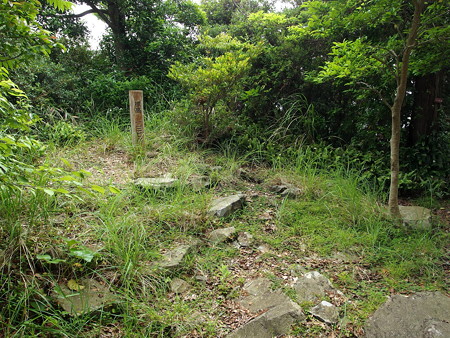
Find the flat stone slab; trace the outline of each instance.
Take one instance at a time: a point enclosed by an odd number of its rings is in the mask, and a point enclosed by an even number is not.
[[[237,240],[238,245],[241,247],[250,247],[254,241],[253,235],[247,232],[242,232],[240,233],[239,234]]]
[[[278,290],[277,291],[271,292],[259,295],[250,295],[240,300],[238,303],[245,308],[252,312],[256,312],[268,309],[290,301],[289,297],[287,297],[282,291]]]
[[[431,227],[431,210],[423,207],[415,206],[399,206],[400,212],[404,225],[409,226],[415,228],[427,228]]]
[[[310,313],[317,318],[318,318],[326,323],[330,324],[334,324],[338,322],[339,318],[339,310],[337,307],[330,303],[326,301],[322,301],[322,302],[312,308],[311,307]]]
[[[243,194],[237,194],[229,196],[220,198],[213,201],[211,207],[208,212],[211,215],[218,217],[225,217],[231,215],[235,211],[242,208],[245,198]]]
[[[257,312],[262,310],[266,310],[284,303],[290,301],[289,297],[288,297],[279,290],[273,292],[270,287],[272,283],[268,279],[264,278],[259,278],[249,282],[244,285],[243,290],[247,295],[239,299],[238,302],[240,305],[252,312]]]
[[[305,317],[300,306],[290,300],[276,306],[245,324],[227,336],[229,338],[249,338],[253,337],[262,338],[270,338],[288,334],[291,330],[291,326],[296,322],[303,321]]]
[[[259,178],[253,173],[249,171],[242,168],[239,168],[237,174],[238,172],[239,177],[248,182],[255,183],[259,184],[263,181]]]
[[[191,250],[200,244],[200,241],[196,240],[188,244],[184,244],[180,245],[169,251],[163,254],[162,261],[158,262],[159,266],[168,269],[176,269],[180,267],[183,260],[186,255],[190,253]]]
[[[439,292],[422,292],[410,296],[396,295],[389,298],[373,315],[366,323],[365,330],[367,338],[383,338],[387,337],[406,338],[450,337],[450,298]]]
[[[236,229],[233,227],[229,227],[227,228],[217,229],[210,232],[207,237],[210,241],[217,244],[218,243],[226,242],[226,241],[230,240],[234,237],[236,233]]]
[[[291,198],[295,198],[300,196],[304,194],[303,190],[291,184],[282,184],[280,185],[275,185],[270,187],[270,190],[284,197]]]
[[[266,278],[259,278],[249,282],[244,285],[243,290],[247,295],[239,299],[238,302],[240,305],[252,312],[257,312],[268,309],[287,303],[291,301],[288,296],[284,294],[281,290],[271,290],[271,281]]]
[[[184,280],[179,278],[173,278],[170,284],[171,290],[171,291],[177,294],[182,294],[186,293],[191,289],[191,285]]]
[[[245,284],[242,290],[247,294],[237,301],[241,306],[252,312],[257,312],[266,311],[245,324],[226,337],[233,338],[243,338],[247,337],[270,338],[276,336],[288,334],[291,330],[291,327],[295,322],[302,321],[306,318],[300,306],[292,301],[280,290],[272,291],[270,279],[262,278],[258,278]]]
[[[305,274],[296,281],[292,286],[296,292],[298,301],[300,302],[311,302],[316,303],[323,297],[327,296],[327,293],[336,293],[341,295],[343,293],[333,287],[329,279],[325,277],[317,271],[312,271]]]
[[[207,176],[191,176],[188,181],[190,186],[195,190],[198,191],[200,190],[209,188],[211,185],[211,179]]]
[[[135,185],[141,188],[148,189],[162,189],[173,188],[178,181],[179,180],[174,178],[168,177],[160,177],[156,178],[139,178],[135,180]]]
[[[107,285],[104,285],[93,279],[85,279],[78,283],[77,282],[78,291],[73,291],[65,284],[60,284],[53,289],[52,296],[60,306],[68,313],[73,316],[77,316],[82,314],[86,314],[103,308],[112,304],[116,300],[116,296],[110,291]]]
[[[271,250],[269,246],[265,244],[262,244],[258,246],[257,249],[261,254],[264,254],[270,252]]]
[[[425,322],[423,333],[425,338],[439,337],[443,338],[444,337],[450,337],[450,323],[448,322],[436,320],[430,320]]]
[[[244,285],[243,290],[244,291],[250,295],[255,296],[261,295],[264,294],[271,292],[271,285],[272,283],[266,278],[262,278],[262,277],[250,281],[248,282]]]

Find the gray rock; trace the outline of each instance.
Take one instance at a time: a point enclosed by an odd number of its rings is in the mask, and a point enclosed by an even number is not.
[[[357,255],[353,254],[339,252],[335,252],[334,254],[330,256],[330,258],[338,261],[347,262],[355,262],[359,260],[359,258]]]
[[[295,187],[291,187],[289,188],[288,188],[281,193],[281,196],[289,198],[295,198],[300,196],[304,193],[303,192],[300,188]]]
[[[448,322],[441,321],[437,320],[430,320],[426,322],[425,323],[423,333],[423,337],[426,338],[432,338],[439,337],[443,338],[446,337],[450,337],[450,323]]]
[[[270,247],[268,245],[264,244],[263,244],[259,246],[258,245],[257,250],[262,254],[264,254],[270,252]]]
[[[296,322],[304,320],[305,317],[300,306],[290,300],[278,305],[250,321],[227,336],[229,338],[251,338],[255,337],[262,338],[270,338],[277,336],[288,334],[291,330],[291,326]]]
[[[401,216],[404,224],[411,227],[416,228],[427,228],[431,227],[431,210],[429,209],[417,206],[399,206]]]
[[[212,242],[218,244],[216,243],[221,243],[229,240],[233,238],[236,233],[236,229],[234,227],[230,227],[228,228],[216,229],[209,233],[207,237]]]
[[[300,274],[302,275],[308,272],[308,269],[305,267],[299,264],[294,264],[291,269],[291,273],[294,275],[298,275]]]
[[[208,212],[211,215],[218,217],[224,217],[228,216],[235,211],[242,208],[244,201],[244,195],[240,194],[236,194],[238,195],[233,195],[217,199],[213,202],[211,207]]]
[[[277,336],[281,335],[286,334],[290,332],[291,326],[295,321],[299,322],[305,320],[306,318],[300,306],[291,300],[289,300],[271,309],[261,316],[265,317],[266,326],[273,334]]]
[[[342,294],[342,293],[334,288],[329,280],[318,272],[317,271],[314,271],[306,273],[293,284],[293,287],[297,294],[297,298],[299,302],[311,302],[315,303],[327,295],[327,292]]]
[[[287,186],[285,185],[274,185],[268,188],[270,189],[270,190],[275,193],[280,194],[286,189],[287,189]]]
[[[242,168],[239,168],[237,172],[240,177],[241,178],[246,181],[253,183],[258,183],[258,184],[262,182],[262,180],[257,177],[252,173]]]
[[[191,176],[189,179],[189,185],[195,190],[199,190],[209,188],[211,185],[211,181],[209,177],[207,176]]]
[[[86,314],[103,308],[112,304],[116,300],[116,296],[110,291],[107,285],[104,285],[93,279],[84,279],[79,283],[81,290],[77,291],[70,290],[65,284],[60,284],[52,291],[52,296],[61,307],[68,313],[73,316],[77,316],[82,314]]]
[[[247,323],[226,337],[232,338],[251,337],[266,338],[287,334],[290,332],[293,323],[304,320],[306,318],[302,311],[301,307],[297,304],[293,302],[284,294],[280,290],[272,291],[270,280],[263,278],[259,278],[244,284],[243,291],[247,294],[237,301],[241,306],[252,312],[266,311],[265,312]]]
[[[250,247],[253,242],[253,237],[250,233],[246,232],[240,232],[238,236],[237,241],[240,247]]]
[[[141,188],[148,189],[153,189],[157,190],[162,189],[173,188],[178,181],[177,179],[169,177],[159,177],[157,178],[139,178],[135,180],[135,185]]]
[[[272,283],[266,278],[261,278],[263,277],[252,280],[248,282],[244,285],[243,290],[250,295],[255,296],[261,295],[266,293],[271,292],[271,285]]]
[[[196,274],[195,276],[195,280],[196,280],[202,283],[206,283],[208,281],[208,277],[206,275],[202,274]]]
[[[339,310],[337,307],[330,303],[326,301],[322,301],[322,302],[312,308],[311,309],[310,311],[312,315],[329,324],[334,324],[338,322],[339,318]]]
[[[270,190],[284,197],[293,198],[295,198],[302,195],[303,191],[299,188],[291,184],[285,184],[281,185],[275,185],[271,187],[270,186]]]
[[[164,254],[161,262],[159,262],[159,266],[168,269],[175,269],[179,268],[185,256],[193,249],[197,246],[200,245],[200,241],[196,240],[188,244],[180,245],[169,251]]]
[[[171,291],[177,294],[182,294],[186,293],[191,289],[191,285],[182,279],[178,278],[173,278],[170,284]]]
[[[252,312],[257,312],[263,310],[269,309],[290,301],[289,297],[285,295],[282,291],[278,290],[274,291],[271,290],[271,283],[269,279],[263,278],[259,278],[249,282],[246,285],[245,284],[243,290],[249,294],[239,299],[238,302],[240,305]]]
[[[392,337],[401,338],[450,337],[450,298],[439,292],[422,292],[410,296],[396,295],[389,298],[374,314],[367,322],[365,327],[366,337],[371,338],[383,338]]]
[[[283,293],[279,290],[273,292],[269,292],[265,294],[257,295],[250,295],[238,301],[238,303],[245,308],[252,312],[256,312],[274,307],[284,303],[290,301],[289,297],[288,297]]]

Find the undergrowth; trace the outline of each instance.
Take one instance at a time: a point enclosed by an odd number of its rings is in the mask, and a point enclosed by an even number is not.
[[[224,143],[214,151],[195,146],[161,114],[146,120],[146,145],[142,148],[133,147],[129,141],[127,126],[118,120],[99,120],[90,130],[86,138],[59,143],[40,160],[54,162],[64,157],[66,165],[99,171],[94,177],[116,185],[120,194],[92,193],[73,198],[57,194],[50,196],[40,191],[34,194],[0,189],[0,269],[0,331],[5,337],[46,336],[86,337],[111,335],[120,336],[222,336],[230,331],[226,321],[234,314],[229,302],[239,296],[241,287],[246,280],[266,271],[276,285],[283,285],[282,274],[293,278],[302,272],[317,269],[329,276],[353,301],[343,309],[345,321],[334,328],[342,335],[350,335],[362,327],[366,318],[393,292],[407,293],[420,290],[446,290],[444,265],[446,244],[448,240],[447,225],[436,220],[431,229],[398,228],[389,220],[383,207],[384,193],[363,171],[336,158],[336,152],[300,147],[293,153],[271,155],[258,148],[241,155],[232,142]],[[95,279],[112,290],[116,298],[114,304],[88,314],[73,316],[59,307],[53,295],[54,288],[72,281],[80,282],[86,278]],[[201,245],[188,255],[181,266],[173,271],[159,269],[154,263],[168,250],[195,238],[203,239],[210,230],[229,226],[252,234],[258,244],[244,251],[229,245]],[[247,203],[244,209],[224,219],[214,219],[206,213],[212,198],[239,191],[247,193]],[[169,175],[180,180],[171,190],[143,190],[133,185],[134,178]],[[298,186],[302,194],[295,199],[282,198],[271,192],[271,185],[280,183]],[[171,291],[170,283],[176,276],[188,281],[192,288],[187,295],[179,295]],[[194,189],[188,184],[191,177],[209,175],[212,184],[201,190]],[[294,332],[313,335],[319,328],[299,325]],[[268,245],[270,251],[260,254],[257,245]],[[241,260],[248,262],[246,270],[235,264]],[[120,163],[120,171],[115,177],[110,176]],[[110,159],[119,154],[123,156],[115,162]],[[343,264],[336,264],[344,256]]]

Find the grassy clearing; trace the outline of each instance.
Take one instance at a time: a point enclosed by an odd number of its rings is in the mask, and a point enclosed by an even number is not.
[[[392,293],[405,293],[427,289],[447,291],[445,280],[445,247],[448,242],[448,225],[437,222],[431,230],[396,229],[386,216],[380,203],[380,195],[349,170],[335,170],[325,173],[317,168],[317,161],[299,152],[297,159],[269,168],[254,164],[252,154],[240,157],[229,143],[217,152],[199,150],[190,144],[188,139],[176,137],[177,133],[162,116],[147,122],[147,145],[142,149],[132,148],[123,125],[115,121],[98,123],[93,138],[84,143],[55,148],[42,160],[57,163],[63,157],[76,169],[85,168],[94,174],[86,180],[103,184],[115,184],[122,193],[85,195],[74,198],[36,194],[0,192],[0,246],[1,258],[0,325],[4,336],[63,336],[67,337],[120,336],[221,336],[245,322],[245,316],[238,317],[233,300],[240,295],[240,290],[246,279],[265,275],[294,298],[288,283],[305,271],[317,270],[331,278],[351,301],[342,307],[343,322],[329,327],[312,318],[294,329],[299,336],[312,336],[333,331],[340,336],[359,335],[365,319]],[[61,309],[50,297],[53,288],[72,279],[79,281],[86,277],[93,278],[110,287],[118,297],[113,306],[89,314],[73,317]],[[203,239],[208,231],[229,226],[251,233],[258,243],[252,248],[238,249],[230,245],[202,245],[188,255],[179,269],[172,271],[159,270],[153,264],[166,251],[193,238]],[[245,192],[247,201],[245,208],[224,219],[213,219],[205,213],[212,198],[238,191]],[[134,178],[160,176],[170,174],[180,180],[173,190],[143,191],[131,184]],[[270,185],[289,182],[302,189],[302,195],[295,199],[284,199],[270,191]],[[190,177],[207,174],[213,179],[210,188],[199,191],[186,184]],[[176,277],[183,278],[193,287],[188,295],[177,295],[170,290],[170,282]],[[251,177],[243,177],[239,170],[242,166]],[[269,248],[264,253],[257,249],[261,244]]]

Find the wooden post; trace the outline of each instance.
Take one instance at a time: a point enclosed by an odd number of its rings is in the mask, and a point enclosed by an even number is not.
[[[130,112],[130,116],[132,131],[132,139],[133,145],[138,145],[136,144],[144,145],[144,123],[143,100],[143,90],[130,90],[129,93]]]

